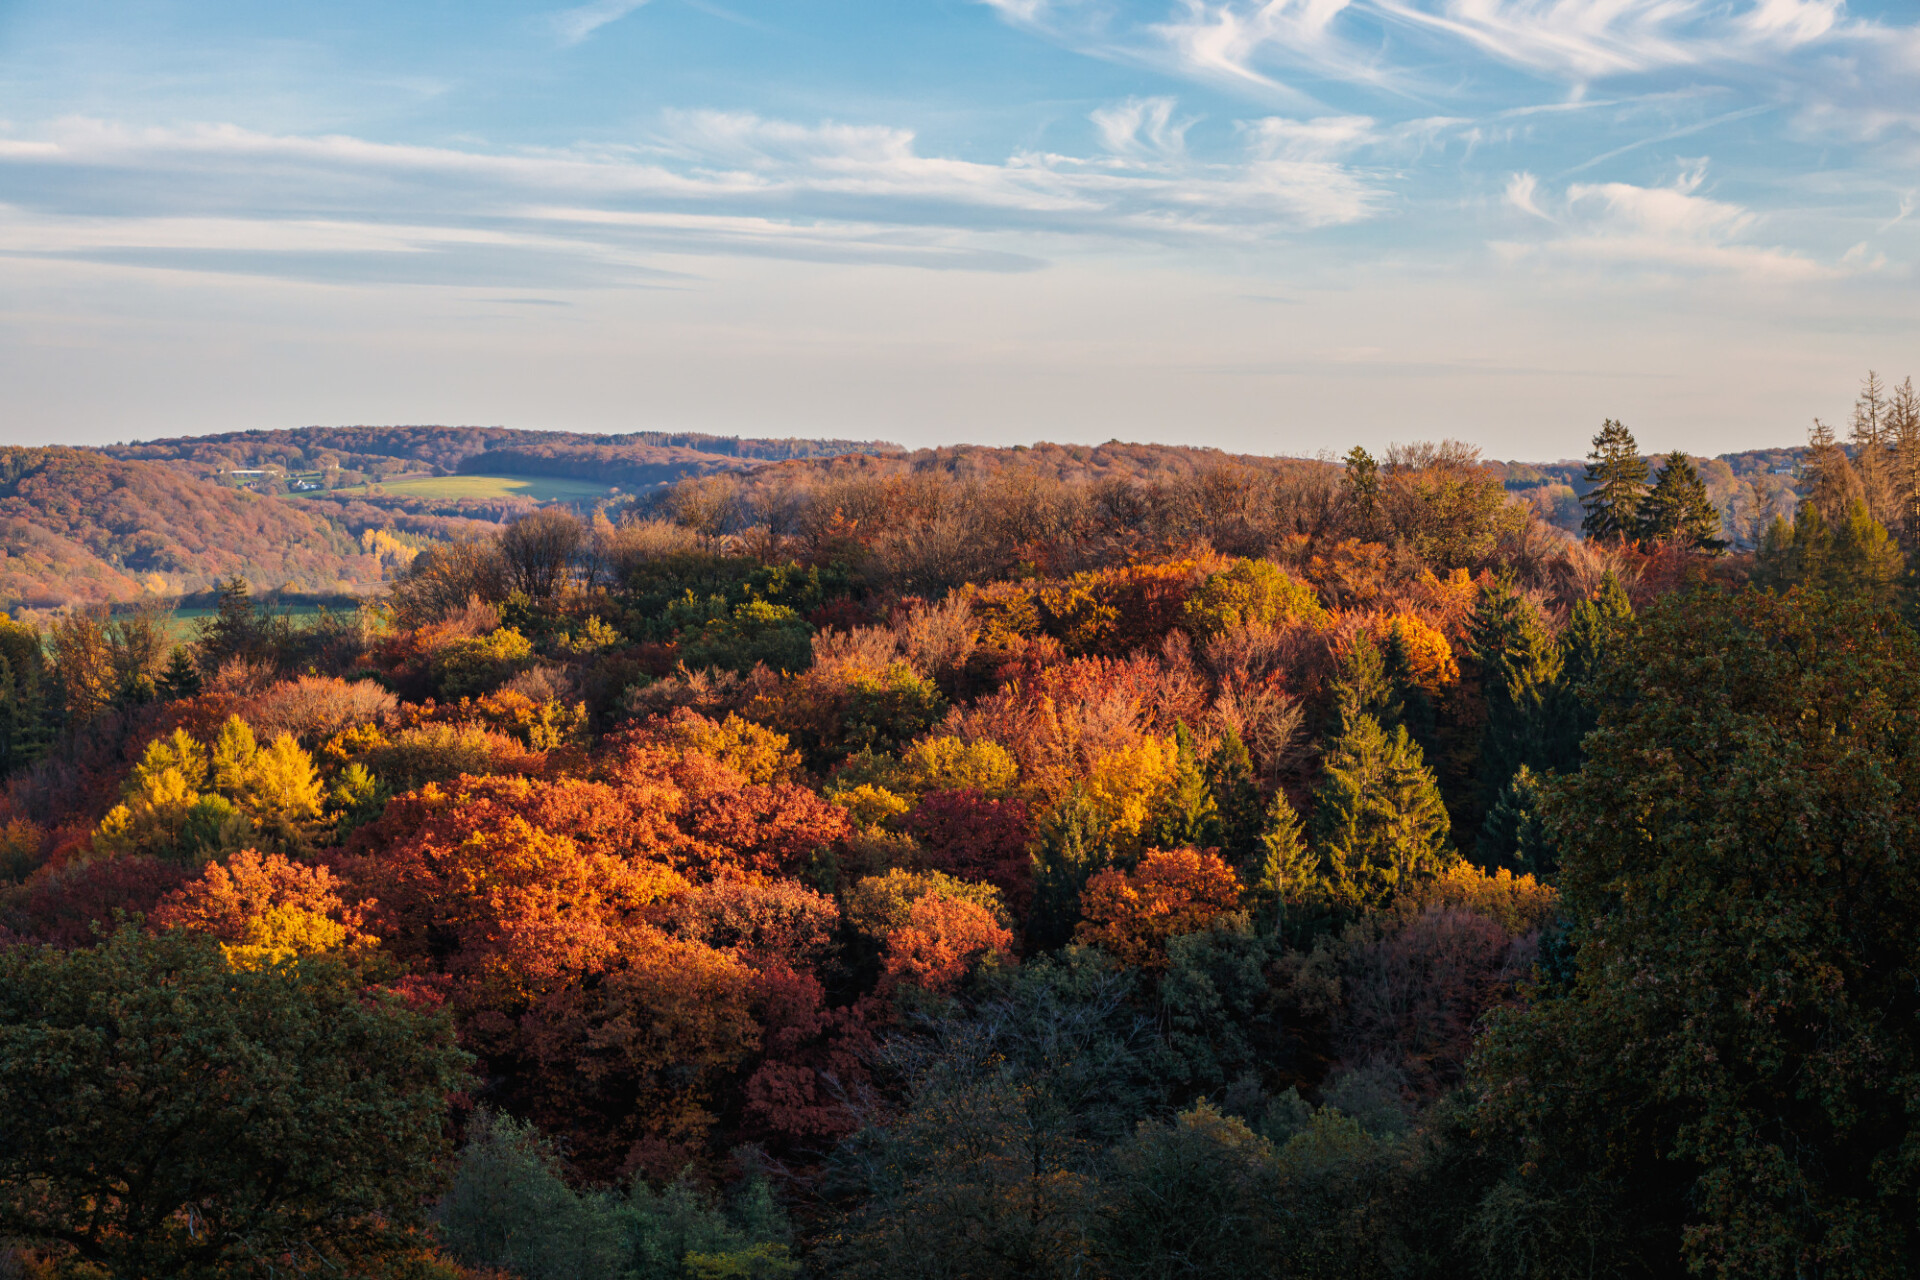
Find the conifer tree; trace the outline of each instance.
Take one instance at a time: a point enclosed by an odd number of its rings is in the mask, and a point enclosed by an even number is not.
[[[1167,850],[1189,847],[1218,848],[1221,837],[1221,822],[1218,808],[1201,765],[1190,730],[1182,723],[1176,726],[1176,760],[1172,785],[1161,803],[1147,834],[1149,847]]]
[[[1595,541],[1623,540],[1633,535],[1638,506],[1647,488],[1647,466],[1630,431],[1617,420],[1607,419],[1594,439],[1584,478],[1592,488],[1581,502],[1587,513],[1583,522],[1584,535]]]
[[[1033,860],[1034,898],[1026,929],[1032,945],[1046,950],[1068,942],[1080,917],[1080,896],[1090,878],[1112,864],[1112,853],[1106,828],[1099,812],[1078,786],[1054,808],[1041,825]]]
[[[1540,777],[1522,763],[1488,813],[1477,841],[1476,856],[1478,863],[1487,870],[1505,869],[1517,874],[1550,875],[1557,865],[1541,815],[1542,789]]]
[[[1584,760],[1583,740],[1597,722],[1597,712],[1586,690],[1586,683],[1597,670],[1608,649],[1632,622],[1634,613],[1626,591],[1616,575],[1609,571],[1592,597],[1575,605],[1560,639],[1562,669],[1558,684],[1557,728],[1564,735],[1549,755],[1564,769],[1577,769]]]
[[[1271,932],[1278,936],[1286,929],[1288,904],[1306,904],[1324,895],[1318,855],[1309,848],[1304,825],[1283,791],[1276,791],[1267,809],[1258,849],[1258,863],[1247,877],[1255,913],[1263,920],[1271,920]]]
[[[1315,798],[1314,835],[1332,905],[1347,911],[1382,904],[1408,881],[1436,874],[1453,856],[1448,844],[1450,823],[1436,780],[1404,725],[1388,733],[1373,717],[1361,715],[1328,746],[1324,764],[1325,776]]]
[[[1369,717],[1386,727],[1402,723],[1405,707],[1389,676],[1384,655],[1366,631],[1359,631],[1354,634],[1331,686],[1334,720],[1330,731],[1336,735],[1343,733],[1360,717]]]
[[[1889,450],[1892,405],[1884,386],[1874,371],[1869,370],[1853,409],[1850,434],[1854,452],[1853,463],[1869,513],[1877,520],[1894,520],[1893,468]]]
[[[1889,526],[1909,551],[1920,544],[1920,400],[1909,377],[1894,391],[1888,413],[1887,437],[1891,460],[1891,487],[1894,499],[1893,519]]]
[[[11,620],[0,614],[0,777],[33,762],[45,753],[52,740],[55,696],[38,630]]]
[[[1262,830],[1263,812],[1262,796],[1254,779],[1250,754],[1239,734],[1230,727],[1207,761],[1206,772],[1207,784],[1216,810],[1222,856],[1232,865],[1243,867],[1258,846]]]
[[[1683,452],[1675,450],[1658,473],[1654,487],[1644,497],[1636,514],[1635,535],[1643,543],[1674,541],[1714,554],[1723,551],[1727,544],[1719,536],[1721,520],[1695,467]]]
[[[1865,496],[1859,475],[1838,443],[1832,428],[1816,418],[1809,434],[1809,454],[1805,468],[1810,482],[1810,500],[1829,527],[1840,523],[1853,502]]]
[[[171,651],[168,664],[159,680],[159,690],[169,700],[177,700],[196,696],[202,689],[201,674],[193,662],[190,653],[184,645],[174,645]]]
[[[1500,579],[1483,592],[1468,626],[1473,655],[1481,670],[1481,683],[1488,715],[1478,760],[1482,805],[1490,808],[1523,762],[1536,770],[1562,770],[1577,766],[1564,719],[1565,705],[1557,690],[1564,670],[1559,646],[1546,629],[1533,605],[1515,592],[1510,581]]]

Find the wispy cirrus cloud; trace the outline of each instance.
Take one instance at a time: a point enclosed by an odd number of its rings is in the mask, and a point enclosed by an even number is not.
[[[1577,85],[1684,69],[1736,78],[1782,67],[1804,49],[1843,46],[1870,65],[1891,62],[1891,52],[1920,37],[1920,26],[1880,23],[1848,17],[1843,0],[1161,0],[1144,6],[1112,0],[982,0],[1009,22],[1094,56],[1152,64],[1167,71],[1245,90],[1249,95],[1309,100],[1319,84],[1338,83],[1415,96],[1445,92],[1435,67],[1445,67],[1450,83],[1477,58],[1551,81]]]
[[[1036,243],[1250,241],[1368,219],[1389,200],[1389,173],[1360,159],[1384,141],[1365,117],[1239,121],[1235,155],[1198,160],[1183,145],[1191,125],[1171,98],[1132,99],[1093,111],[1090,123],[1100,146],[1081,154],[1022,152],[992,162],[928,153],[912,130],[882,125],[777,120],[748,112],[666,111],[651,136],[624,146],[486,151],[380,143],[348,136],[278,135],[225,126],[131,129],[93,120],[66,120],[33,137],[0,139],[0,186],[17,194],[0,228],[0,253],[150,267],[313,277],[453,282],[456,262],[489,288],[548,271],[555,286],[652,280],[658,255],[745,255],[998,271],[1042,266]]]
[[[560,11],[551,15],[552,24],[562,43],[568,45],[578,44],[586,40],[601,28],[624,17],[645,5],[649,0],[594,0],[594,2]]]

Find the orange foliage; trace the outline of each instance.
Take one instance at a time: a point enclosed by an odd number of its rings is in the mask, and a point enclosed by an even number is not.
[[[207,933],[227,943],[243,943],[269,913],[291,911],[324,918],[343,928],[346,946],[368,946],[376,940],[360,930],[371,902],[348,904],[341,896],[342,884],[327,867],[293,861],[281,855],[248,849],[235,853],[225,865],[210,863],[198,878],[169,893],[149,915],[149,924],[156,929],[185,928]]]
[[[941,995],[953,993],[981,959],[1010,951],[1013,940],[1011,932],[997,922],[991,912],[975,903],[929,893],[913,901],[907,923],[890,934],[883,963],[883,987],[890,988],[904,982]]]
[[[1238,902],[1240,886],[1231,868],[1214,852],[1189,849],[1148,852],[1132,872],[1110,869],[1096,874],[1088,883],[1081,897],[1084,920],[1076,930],[1076,941],[1100,947],[1125,963],[1149,969],[1165,968],[1167,940],[1204,929]]]

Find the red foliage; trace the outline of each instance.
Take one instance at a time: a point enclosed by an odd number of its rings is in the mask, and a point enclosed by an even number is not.
[[[1010,908],[1023,919],[1032,894],[1031,857],[1027,847],[1034,834],[1030,807],[1024,799],[989,799],[976,789],[929,792],[907,819],[907,827],[926,850],[928,866],[961,879],[991,883],[1000,888]]]
[[[764,1024],[762,1061],[743,1089],[749,1127],[787,1141],[837,1138],[853,1131],[858,1123],[851,1105],[870,1080],[864,1063],[873,1046],[873,1027],[884,1015],[884,1006],[870,997],[843,1008],[827,1008],[822,984],[810,974],[775,965],[757,978],[756,1004]]]
[[[684,788],[688,803],[683,825],[689,839],[684,852],[689,869],[714,874],[791,875],[804,867],[815,852],[844,840],[852,830],[846,811],[825,801],[807,788],[781,783],[766,785],[748,783],[737,771],[706,757],[691,753],[675,765],[673,776]]]
[[[30,937],[62,947],[86,946],[94,942],[94,924],[110,930],[116,913],[144,914],[153,910],[163,897],[189,879],[191,872],[181,865],[142,855],[130,855],[46,868],[29,885],[21,913],[25,931]]]
[[[1011,932],[998,924],[985,908],[970,902],[929,894],[914,901],[907,924],[890,934],[883,962],[882,988],[889,990],[904,982],[944,995],[955,991],[979,961],[991,955],[1009,953],[1013,940]]]
[[[805,970],[820,960],[838,923],[839,909],[832,899],[791,880],[729,880],[716,880],[673,899],[661,909],[661,922],[670,932],[726,952],[758,968],[776,964]]]
[[[541,993],[605,967],[618,952],[625,927],[651,905],[685,887],[671,867],[632,855],[659,835],[606,788],[569,779],[554,784],[518,778],[464,779],[449,793],[432,786],[394,802],[380,821],[356,835],[355,848],[380,850],[339,861],[353,885],[378,900],[368,917],[372,930],[397,958],[417,971],[447,974],[457,1007],[466,1012],[519,1012]]]
[[[1148,852],[1132,872],[1109,869],[1091,877],[1081,897],[1084,920],[1076,930],[1076,941],[1101,947],[1127,964],[1153,969],[1166,967],[1165,944],[1169,939],[1203,929],[1236,904],[1241,889],[1232,869],[1212,851],[1182,850]]]
[[[751,1011],[755,974],[728,955],[642,926],[623,931],[593,981],[554,986],[515,1025],[500,1057],[519,1065],[500,1087],[508,1102],[551,1132],[565,1136],[574,1163],[600,1177],[641,1168],[670,1175],[698,1150],[715,1118],[713,1106],[726,1079],[760,1047],[760,1033]]]

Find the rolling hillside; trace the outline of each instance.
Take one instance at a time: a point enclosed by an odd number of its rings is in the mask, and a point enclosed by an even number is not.
[[[66,448],[0,448],[0,605],[43,607],[125,600],[145,593],[172,596],[201,590],[236,572],[259,586],[314,591],[363,591],[381,582],[381,566],[342,527],[305,507],[195,480],[165,466],[116,459],[94,451]]]

